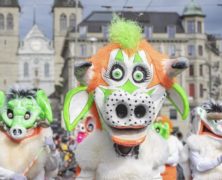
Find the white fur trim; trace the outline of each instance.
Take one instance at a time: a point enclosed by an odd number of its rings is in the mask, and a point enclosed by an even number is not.
[[[89,136],[77,147],[76,156],[77,161],[83,170],[88,169],[96,171],[96,180],[131,180],[129,179],[137,180],[148,180],[164,171],[164,165],[167,159],[168,149],[166,141],[162,139],[159,135],[152,131],[148,129],[148,134],[146,139],[143,144],[141,144],[139,151],[139,159],[119,157],[116,153],[113,147],[113,143],[110,138],[107,132],[96,131]]]
[[[222,144],[221,142],[207,136],[203,135],[198,135],[192,134],[187,140],[187,144],[190,150],[191,151],[195,151],[199,152],[201,157],[208,159],[215,159],[220,156],[222,155]],[[199,172],[194,169],[192,169],[192,175],[194,180],[212,180],[222,180],[222,165],[220,165],[215,168],[211,170],[209,170],[205,172]]]

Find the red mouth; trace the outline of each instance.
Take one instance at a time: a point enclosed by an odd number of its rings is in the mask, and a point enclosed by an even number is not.
[[[205,123],[202,121],[201,122],[200,133],[198,134],[203,134],[214,137],[215,138],[217,138],[222,139],[222,136],[218,135],[211,131],[210,127]]]
[[[146,137],[146,133],[145,132],[147,127],[141,126],[123,126],[113,127],[109,126],[109,127],[111,130],[111,135],[113,142],[119,145],[120,145],[128,147],[132,147],[136,146],[140,144],[144,141]]]

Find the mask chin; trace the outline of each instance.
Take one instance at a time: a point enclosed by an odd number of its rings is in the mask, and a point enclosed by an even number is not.
[[[213,125],[208,123],[207,123],[203,121],[201,121],[199,134],[206,135],[210,137],[218,140],[222,140],[222,132],[219,132],[215,129],[211,127]]]

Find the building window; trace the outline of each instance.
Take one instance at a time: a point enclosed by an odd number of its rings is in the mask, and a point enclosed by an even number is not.
[[[8,14],[7,17],[7,30],[13,30],[14,24],[13,15],[12,14]]]
[[[29,75],[29,65],[26,61],[24,64],[24,77],[28,77]]]
[[[108,38],[108,26],[106,25],[104,26],[102,26],[102,28],[103,38],[106,39]]]
[[[61,33],[62,31],[66,31],[67,29],[67,16],[65,14],[61,14],[60,17],[60,29]]]
[[[204,46],[200,45],[198,47],[198,52],[199,56],[203,56],[203,47]]]
[[[80,46],[81,50],[80,50],[81,52],[81,56],[85,57],[87,52],[87,48],[86,44],[82,44]]]
[[[193,45],[188,45],[188,55],[191,56],[195,56],[195,46]]]
[[[168,50],[169,56],[175,56],[176,54],[176,50],[175,45],[171,45],[173,44],[169,45],[169,50],[168,48],[169,52]]]
[[[83,37],[81,38],[87,37],[87,26],[80,26],[79,30],[80,36],[81,37]]]
[[[153,31],[153,27],[151,26],[145,26],[144,29],[144,34],[147,39],[151,39],[152,37]]]
[[[170,119],[172,120],[176,120],[177,118],[177,111],[174,109],[170,109]]]
[[[76,25],[76,15],[75,14],[71,14],[70,17],[69,22],[69,26],[72,30],[72,28],[75,29]]]
[[[35,72],[35,77],[38,77],[39,73],[38,69],[36,68],[34,72]]]
[[[194,76],[194,65],[190,65],[189,70],[189,74],[190,76]]]
[[[189,21],[187,23],[187,33],[191,33],[189,34],[194,33],[195,33],[195,21],[193,20]]]
[[[198,33],[202,33],[202,23],[203,22],[199,21],[197,23],[197,31]]]
[[[200,65],[199,70],[199,72],[200,76],[203,76],[203,65]]]
[[[190,85],[189,83],[189,96],[194,98],[195,96],[195,86],[192,82]]]
[[[199,91],[201,99],[202,98],[204,94],[204,91],[203,84],[200,84]]]
[[[45,77],[49,77],[50,72],[50,68],[49,63],[45,63],[44,68],[44,73]]]
[[[168,38],[175,38],[176,31],[176,27],[173,25],[167,27]]]
[[[0,30],[4,30],[4,24],[5,26],[4,19],[4,15],[2,14],[0,14]]]

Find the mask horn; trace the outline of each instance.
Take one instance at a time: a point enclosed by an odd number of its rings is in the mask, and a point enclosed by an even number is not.
[[[88,69],[93,65],[89,62],[85,61],[80,61],[76,63],[74,67],[74,75],[75,75],[77,80],[79,81],[80,85],[86,86],[88,82],[88,71],[87,73]]]

